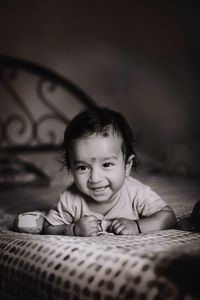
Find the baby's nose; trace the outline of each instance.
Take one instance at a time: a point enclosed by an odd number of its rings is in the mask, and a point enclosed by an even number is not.
[[[93,184],[94,183],[98,182],[102,180],[102,174],[101,170],[97,169],[99,168],[95,168],[91,170],[90,176],[90,180]]]

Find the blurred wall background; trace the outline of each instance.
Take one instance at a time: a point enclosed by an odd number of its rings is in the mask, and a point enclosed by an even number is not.
[[[165,161],[170,164],[172,160],[183,156],[182,160],[188,160],[192,168],[197,168],[198,153],[200,149],[199,144],[199,77],[200,69],[199,46],[200,20],[199,16],[200,6],[199,1],[144,1],[118,0],[86,1],[50,0],[36,1],[14,0],[0,2],[0,53],[30,60],[51,68],[61,74],[75,82],[93,98],[97,104],[107,106],[120,111],[127,117],[132,127],[143,133],[140,148],[147,154]],[[4,105],[0,99],[0,107],[2,112]]]

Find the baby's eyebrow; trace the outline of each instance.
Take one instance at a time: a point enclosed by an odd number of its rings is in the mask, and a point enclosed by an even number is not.
[[[114,160],[118,160],[119,159],[115,156],[108,156],[110,157],[106,157],[102,158],[102,161]],[[74,160],[73,163],[74,165],[81,164],[87,164],[89,163],[83,160]],[[92,161],[95,161],[98,160],[94,157],[95,158],[91,158]]]
[[[78,164],[86,164],[86,162],[84,161],[78,160],[76,161],[77,160],[73,161],[73,164],[77,165]]]
[[[105,157],[104,160],[108,160],[113,159],[115,160],[119,159],[115,156],[111,156],[109,157]]]

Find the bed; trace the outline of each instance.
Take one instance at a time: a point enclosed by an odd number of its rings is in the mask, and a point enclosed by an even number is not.
[[[199,284],[200,272],[200,232],[192,229],[187,223],[194,205],[200,198],[200,178],[182,177],[160,171],[155,172],[155,168],[146,168],[133,175],[143,182],[150,185],[157,193],[161,195],[174,210],[181,226],[176,229],[166,230],[133,236],[116,236],[110,233],[105,233],[95,237],[69,237],[63,236],[23,233],[16,232],[12,229],[12,225],[17,215],[23,212],[40,211],[46,211],[57,201],[59,193],[65,188],[67,183],[50,170],[46,171],[44,164],[44,157],[54,157],[59,150],[59,145],[52,132],[50,142],[45,142],[34,135],[32,140],[26,139],[18,145],[6,135],[5,124],[11,122],[12,118],[7,117],[6,121],[1,121],[4,134],[1,145],[0,220],[0,299],[50,299],[54,300],[69,299],[164,299],[200,299],[200,288]],[[77,105],[76,110],[95,105],[94,101],[80,89],[69,81],[53,72],[35,64],[22,60],[5,57],[1,57],[1,75],[9,65],[9,79],[18,78],[15,73],[21,71],[33,74],[34,81],[36,74],[43,82],[45,76],[51,84],[51,93],[55,91],[52,81],[74,96],[73,101],[80,101],[81,107]],[[50,117],[66,123],[69,118],[60,114],[60,110],[56,106],[56,114],[48,111],[48,115],[40,117],[39,124]],[[36,157],[42,155],[43,159],[36,164]],[[22,124],[25,124],[26,117],[22,117]],[[74,110],[74,106],[68,103],[68,107]],[[13,115],[20,121],[18,113]],[[13,85],[6,90],[13,91]],[[14,92],[18,99],[21,94]],[[58,92],[56,98],[63,93]],[[39,129],[38,125],[33,127]]]

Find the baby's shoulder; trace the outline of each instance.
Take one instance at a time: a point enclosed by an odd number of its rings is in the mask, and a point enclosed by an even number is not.
[[[137,179],[131,176],[128,176],[125,181],[125,185],[129,188],[140,189],[147,187],[147,185],[146,185]]]
[[[133,177],[130,176],[126,178],[125,185],[125,189],[130,197],[132,198],[143,197],[147,197],[151,195],[152,194],[152,190],[150,186],[138,180]]]
[[[78,201],[79,203],[83,197],[81,193],[79,191],[73,183],[72,185],[68,187],[63,191],[60,194],[60,200],[63,201],[70,201],[74,202]]]

